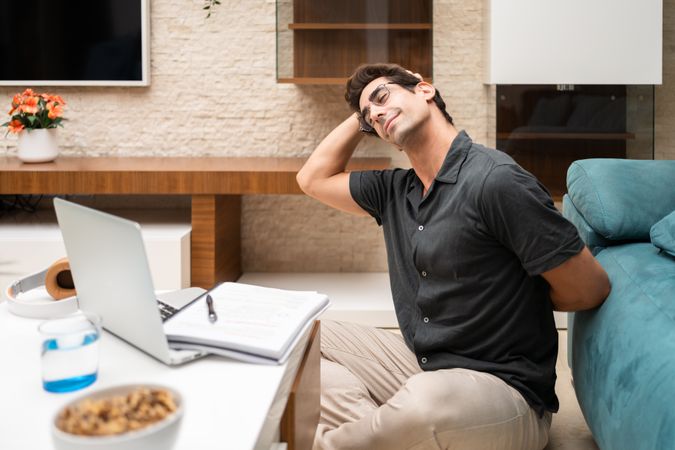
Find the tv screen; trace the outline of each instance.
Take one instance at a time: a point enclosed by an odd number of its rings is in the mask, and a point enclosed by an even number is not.
[[[0,85],[110,85],[141,86],[148,85],[149,80],[148,67],[148,0],[0,0]]]

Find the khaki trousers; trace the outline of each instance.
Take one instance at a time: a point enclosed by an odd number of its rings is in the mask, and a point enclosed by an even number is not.
[[[463,369],[452,369],[422,372],[413,353],[407,348],[401,336],[385,330],[342,322],[322,321],[321,340],[321,416],[314,443],[314,449],[362,449],[369,450],[422,449],[503,450],[540,450],[547,444],[552,414],[547,413],[541,418],[530,407],[518,391],[491,374]]]

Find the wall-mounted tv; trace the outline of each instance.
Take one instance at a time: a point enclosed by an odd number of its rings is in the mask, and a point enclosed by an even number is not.
[[[149,79],[149,0],[0,0],[0,85],[23,86],[53,85],[58,86],[148,86]]]

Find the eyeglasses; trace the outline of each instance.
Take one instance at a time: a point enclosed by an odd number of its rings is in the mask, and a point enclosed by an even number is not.
[[[392,84],[399,84],[394,82],[388,82],[379,85],[372,91],[368,98],[369,104],[360,111],[360,130],[366,133],[375,133],[374,126],[370,116],[370,105],[383,106],[387,103],[390,96],[390,91],[387,85]]]

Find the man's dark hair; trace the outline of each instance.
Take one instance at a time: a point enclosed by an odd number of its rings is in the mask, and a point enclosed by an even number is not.
[[[396,64],[364,64],[358,67],[346,83],[345,99],[352,109],[360,114],[359,102],[362,91],[369,83],[378,78],[385,77],[391,82],[395,83],[412,92],[414,88],[421,80],[402,67]],[[450,124],[453,124],[453,120],[446,110],[446,105],[440,94],[437,88],[433,100],[443,115]]]

